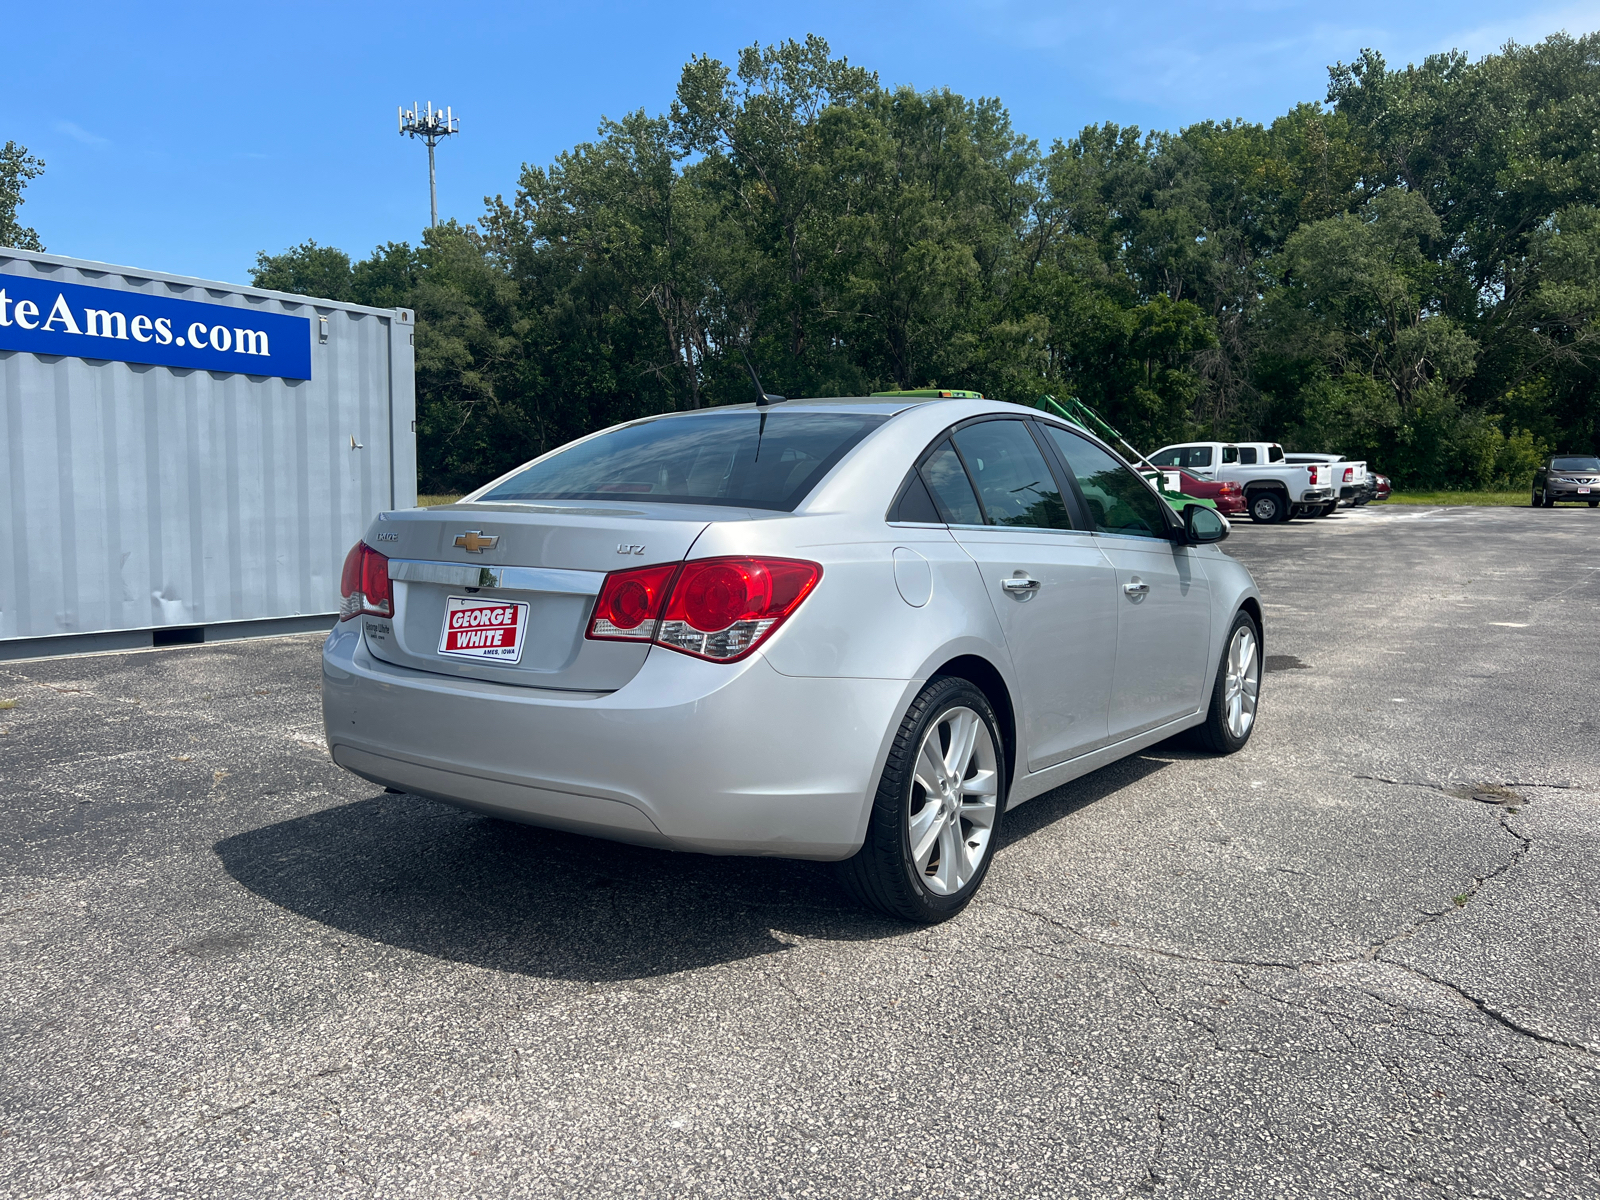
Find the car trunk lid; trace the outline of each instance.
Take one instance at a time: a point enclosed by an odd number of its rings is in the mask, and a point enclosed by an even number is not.
[[[641,667],[649,648],[644,643],[586,640],[587,626],[605,574],[613,570],[681,560],[711,520],[743,515],[742,511],[667,504],[487,504],[473,503],[381,514],[364,540],[390,559],[394,618],[360,617],[367,644],[373,655],[394,664],[437,673],[577,692],[609,692],[625,685]],[[516,614],[516,661],[496,660],[473,639],[505,639],[510,633],[459,634],[446,644],[446,620],[469,624],[477,617],[498,621],[504,614]]]

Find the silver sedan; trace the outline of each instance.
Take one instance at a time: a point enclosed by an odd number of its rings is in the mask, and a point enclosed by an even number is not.
[[[985,400],[878,398],[795,401],[650,417],[582,438],[511,472],[451,506],[381,513],[345,561],[342,616],[323,649],[326,740],[336,763],[372,782],[528,823],[665,848],[839,861],[843,882],[862,901],[908,921],[936,922],[960,912],[983,881],[1005,811],[1078,776],[1181,732],[1220,754],[1240,749],[1253,731],[1261,670],[1261,605],[1250,574],[1215,545],[1229,529],[1212,510],[1194,505],[1179,516],[1113,451],[1075,426],[1018,406]]]

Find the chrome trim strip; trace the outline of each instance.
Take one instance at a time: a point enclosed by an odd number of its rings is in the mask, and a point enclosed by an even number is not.
[[[457,563],[416,560],[390,559],[388,573],[391,580],[480,588],[591,596],[599,594],[605,575],[601,572],[510,566],[476,566]]]

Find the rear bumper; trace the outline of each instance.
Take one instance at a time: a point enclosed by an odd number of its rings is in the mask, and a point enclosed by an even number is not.
[[[841,860],[859,849],[883,757],[913,681],[799,678],[781,675],[759,655],[736,665],[712,664],[656,648],[628,686],[609,694],[565,693],[451,677],[391,665],[369,655],[358,632],[336,629],[324,645],[323,707],[329,750],[337,764],[371,781],[515,820],[623,841],[700,852]]]
[[[1295,503],[1309,505],[1326,503],[1334,499],[1332,487],[1306,488]]]

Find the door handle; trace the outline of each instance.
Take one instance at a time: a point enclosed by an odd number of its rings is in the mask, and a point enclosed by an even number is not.
[[[1134,577],[1131,581],[1123,584],[1123,592],[1130,597],[1141,596],[1149,593],[1150,585]]]
[[[1001,585],[1004,590],[1013,593],[1022,593],[1036,591],[1041,587],[1040,581],[1026,576],[1019,576],[1001,580]]]

